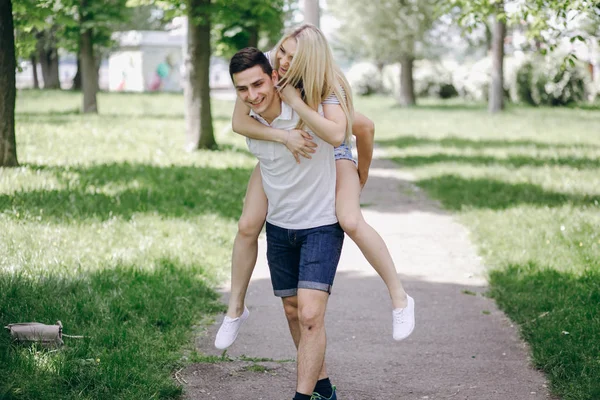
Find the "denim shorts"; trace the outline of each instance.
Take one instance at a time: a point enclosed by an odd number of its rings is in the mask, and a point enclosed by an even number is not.
[[[345,234],[338,223],[314,228],[295,230],[282,228],[266,222],[267,248],[267,258],[270,271],[272,284],[275,296],[280,297],[296,296],[299,288],[319,290],[330,294],[340,257]]]
[[[334,152],[335,160],[346,159],[353,161],[356,166],[357,164],[356,160],[354,160],[352,153],[352,146],[349,142],[348,144],[344,142],[339,146],[334,148]]]

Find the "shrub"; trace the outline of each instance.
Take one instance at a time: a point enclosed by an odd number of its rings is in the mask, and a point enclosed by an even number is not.
[[[347,73],[346,76],[354,92],[364,96],[383,92],[382,75],[376,65],[366,62],[362,62],[353,65]]]
[[[535,56],[523,64],[517,73],[518,95],[520,101],[536,106],[544,105],[551,106],[561,106],[583,101],[585,100],[588,87],[588,80],[582,67],[578,65],[572,66],[563,64],[563,58],[556,55],[544,57]]]
[[[415,63],[414,76],[415,94],[419,97],[435,97],[445,99],[458,96],[458,92],[454,86],[452,80],[452,71],[455,66],[449,63],[434,63],[426,60],[422,60]]]

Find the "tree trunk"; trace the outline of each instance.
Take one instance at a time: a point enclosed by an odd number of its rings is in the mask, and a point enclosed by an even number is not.
[[[32,64],[33,82],[33,88],[35,89],[39,89],[40,87],[38,75],[37,66],[37,60],[36,56],[32,54],[30,58],[31,66]]]
[[[16,81],[15,77],[16,69],[16,63],[14,30],[12,8],[11,0],[0,0],[0,50],[0,90],[0,136],[0,167],[18,166],[16,149],[15,132],[15,112],[16,90]]]
[[[72,90],[76,90],[78,91],[82,89],[81,68],[81,62],[79,54],[78,53],[77,62],[77,70],[75,75],[73,78],[72,86],[71,88]]]
[[[304,0],[304,23],[310,23],[320,28],[320,13],[319,0]]]
[[[400,76],[400,91],[398,100],[400,104],[405,107],[412,106],[416,104],[414,89],[413,70],[413,66],[414,60],[412,56],[403,56],[400,60],[401,67]]]
[[[252,26],[252,27],[248,29],[249,36],[248,43],[247,47],[254,47],[258,48],[259,34],[259,27],[257,26]]]
[[[97,95],[97,76],[96,65],[94,55],[92,32],[92,29],[81,30],[80,37],[80,45],[79,43],[81,62],[81,75],[83,95],[82,113],[97,113],[98,111],[96,93]],[[86,21],[86,17],[84,11],[87,4],[87,0],[81,0],[81,21],[82,25]]]
[[[490,113],[496,113],[502,111],[504,108],[504,95],[503,74],[504,42],[506,34],[506,26],[505,21],[494,21],[492,45],[492,60],[491,81],[489,89],[489,98],[488,109]]]
[[[186,60],[186,80],[184,88],[186,129],[188,141],[188,149],[193,150],[198,149],[215,148],[216,144],[213,131],[210,97],[209,70],[211,50],[210,45],[210,0],[187,0],[188,18],[188,44]]]
[[[59,59],[54,36],[53,28],[51,28],[40,32],[37,36],[38,40],[36,45],[37,49],[37,55],[41,66],[44,83],[44,89],[60,89],[59,68]]]

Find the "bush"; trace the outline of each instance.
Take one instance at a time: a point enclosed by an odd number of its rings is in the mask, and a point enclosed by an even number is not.
[[[362,62],[353,65],[348,72],[346,76],[354,92],[360,95],[364,96],[383,92],[382,75],[376,65],[366,62]]]
[[[520,101],[536,106],[544,105],[551,106],[562,106],[583,101],[586,99],[587,87],[588,84],[585,72],[582,67],[578,65],[563,67],[563,58],[556,56],[543,57],[535,56],[522,65],[517,74],[518,96]]]
[[[426,60],[422,60],[415,63],[414,72],[415,95],[419,97],[435,97],[445,99],[458,96],[458,92],[454,86],[452,80],[452,70],[454,66],[449,63],[433,63]]]

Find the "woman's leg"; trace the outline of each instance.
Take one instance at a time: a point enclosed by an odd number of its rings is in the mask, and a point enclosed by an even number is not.
[[[258,237],[266,218],[267,208],[267,200],[263,189],[259,167],[257,164],[249,180],[241,218],[238,223],[238,231],[234,242],[232,258],[231,279],[231,291],[227,313],[215,337],[215,348],[224,349],[233,344],[244,321],[248,318],[249,314],[245,307],[244,302],[250,279],[256,263],[258,247]]]
[[[243,211],[238,223],[238,231],[235,238],[232,255],[231,278],[231,294],[229,299],[228,310],[226,315],[231,318],[235,318],[240,316],[244,310],[244,303],[246,294],[250,279],[256,263],[258,248],[258,238],[265,221],[267,212],[267,199],[262,186],[262,181],[258,163],[250,178],[244,202]]]
[[[406,307],[408,301],[406,293],[397,274],[394,263],[387,247],[381,236],[364,220],[360,207],[360,195],[361,189],[356,166],[351,160],[341,159],[336,161],[337,178],[336,189],[336,211],[339,222],[342,228],[357,245],[367,260],[383,280],[387,287],[395,309]]]

